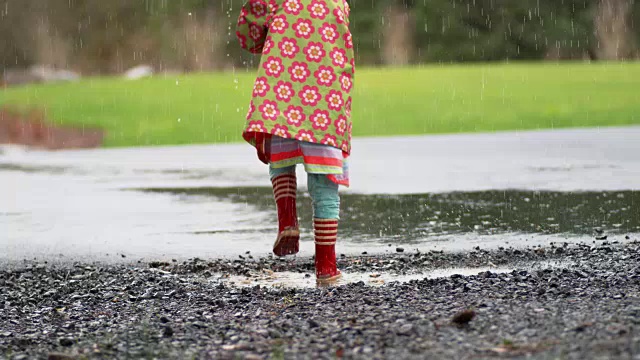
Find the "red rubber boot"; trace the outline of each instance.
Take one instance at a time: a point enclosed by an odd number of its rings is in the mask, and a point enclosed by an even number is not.
[[[277,206],[279,229],[278,235],[275,243],[273,247],[273,253],[280,257],[299,253],[299,244],[300,234],[297,215],[296,202],[297,181],[295,172],[276,176],[272,181],[275,201]]]
[[[337,264],[335,250],[335,245],[337,240],[338,226],[338,219],[314,219],[315,249],[315,259],[316,277],[318,285],[324,285],[334,283],[341,277],[341,273],[337,268]]]

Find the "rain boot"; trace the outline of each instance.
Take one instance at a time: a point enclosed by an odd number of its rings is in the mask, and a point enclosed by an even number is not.
[[[287,173],[274,177],[272,181],[274,196],[277,208],[279,228],[278,235],[273,247],[273,253],[280,257],[299,253],[299,244],[300,234],[297,215],[296,202],[297,181],[295,172],[292,173]]]
[[[316,277],[318,285],[324,285],[334,283],[341,277],[341,273],[337,268],[335,245],[337,240],[338,226],[338,219],[316,219],[314,221],[315,249],[315,259]]]

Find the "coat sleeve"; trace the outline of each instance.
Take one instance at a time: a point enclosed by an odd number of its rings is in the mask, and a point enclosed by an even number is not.
[[[242,7],[237,26],[236,35],[242,48],[252,53],[257,54],[261,53],[267,37],[268,32],[269,8],[265,0],[248,0]]]

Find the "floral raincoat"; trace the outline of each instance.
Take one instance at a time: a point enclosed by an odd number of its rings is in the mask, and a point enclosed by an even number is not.
[[[346,0],[248,0],[243,7],[238,21],[237,36],[243,48],[253,53],[262,54],[258,75],[255,83],[243,137],[257,148],[262,162],[269,163],[262,150],[266,139],[276,136],[332,146],[341,149],[346,157],[351,152],[351,94],[354,84],[355,66],[352,37],[349,28],[349,6]]]

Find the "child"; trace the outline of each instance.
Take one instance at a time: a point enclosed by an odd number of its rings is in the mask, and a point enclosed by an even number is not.
[[[297,254],[300,236],[296,208],[296,164],[303,164],[308,176],[308,188],[313,202],[316,276],[318,283],[331,283],[342,276],[336,265],[335,245],[337,238],[340,199],[338,193],[339,185],[349,186],[347,158],[351,149],[351,94],[355,70],[352,38],[349,28],[349,7],[346,0],[248,0],[242,9],[239,19],[237,35],[242,47],[251,52],[262,56],[243,135],[244,139],[256,147],[259,159],[268,165],[278,214],[279,232],[272,251],[278,256]]]

